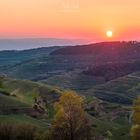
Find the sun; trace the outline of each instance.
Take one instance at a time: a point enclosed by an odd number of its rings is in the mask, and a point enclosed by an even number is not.
[[[113,32],[110,30],[109,29],[106,33],[106,35],[109,39],[110,38],[113,36]]]

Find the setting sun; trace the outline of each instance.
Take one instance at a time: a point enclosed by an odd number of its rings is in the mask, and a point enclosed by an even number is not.
[[[111,38],[113,36],[113,32],[109,30],[106,32],[106,36],[109,38]]]

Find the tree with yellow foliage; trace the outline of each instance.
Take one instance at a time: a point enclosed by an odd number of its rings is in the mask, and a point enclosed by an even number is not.
[[[132,137],[133,140],[140,140],[140,97],[139,97],[134,101],[133,108],[133,115],[132,122],[133,120],[133,125],[131,129],[131,133]]]
[[[90,128],[88,120],[83,108],[83,99],[75,93],[71,92],[73,91],[68,91],[60,97],[60,100],[56,103],[55,104],[56,115],[55,115],[52,127],[52,139],[55,140],[89,140]]]

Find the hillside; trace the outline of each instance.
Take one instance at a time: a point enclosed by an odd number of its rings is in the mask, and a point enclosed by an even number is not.
[[[1,77],[1,85],[0,92],[1,94],[6,96],[9,97],[12,99],[17,99],[17,100],[30,105],[33,103],[33,97],[36,92],[41,96],[44,98],[46,98],[46,102],[48,100],[50,103],[55,101],[61,94],[61,90],[60,90],[56,87],[49,86],[45,84],[45,85],[41,83],[31,82],[33,81],[23,80],[13,79],[6,77]],[[14,97],[12,98],[10,97]]]
[[[119,42],[106,42],[91,44],[87,45],[71,46],[70,46],[66,48],[61,48],[55,51],[51,52],[51,55],[88,55],[86,54],[90,55],[90,54],[98,56],[96,55],[98,55],[106,57],[109,59],[116,60],[122,58],[120,57],[126,58],[135,59],[140,57],[139,55],[140,49],[140,43],[138,42],[121,42],[117,41]]]
[[[131,105],[134,99],[138,97],[136,96],[140,96],[140,77],[139,72],[131,74],[120,77],[113,80],[107,81],[100,77],[98,77],[80,74],[74,73],[69,73],[64,75],[60,75],[51,77],[46,80],[39,81],[41,82],[49,84],[56,86],[56,85],[64,89],[69,89],[76,90],[79,94],[88,96],[93,97],[93,96],[104,101],[108,101],[108,102],[126,105]]]
[[[4,51],[0,51],[0,67],[11,65],[17,64],[25,61],[30,61],[28,60],[34,59],[39,57],[48,56],[48,54],[56,49],[60,48],[58,47],[43,47],[45,48],[40,48],[27,50],[19,51],[21,50],[17,51],[19,50]]]
[[[48,128],[54,113],[52,105],[66,89],[76,91],[77,93],[85,98],[85,109],[87,112],[91,121],[92,127],[95,131],[95,134],[104,134],[109,130],[113,135],[112,140],[129,140],[131,106],[134,99],[140,95],[140,63],[139,59],[140,48],[138,42],[108,42],[103,43],[98,43],[89,45],[75,46],[68,46],[61,48],[43,48],[21,51],[6,51],[5,54],[1,53],[1,59],[7,60],[1,64],[0,71],[5,77],[1,79],[0,86],[1,111],[0,120],[5,121],[17,121],[18,123],[31,122],[42,128]],[[45,103],[45,111],[47,108],[47,118],[44,112],[39,113],[33,108],[34,104],[34,96],[41,98],[41,102]]]
[[[4,67],[4,65],[0,70],[1,73],[5,73],[8,76],[15,78],[26,79],[38,82],[38,81],[44,83],[55,86],[58,86],[63,89],[70,89],[75,90],[81,94],[85,94],[86,91],[97,85],[103,84],[109,81],[135,72],[140,71],[139,51],[140,51],[139,42],[110,42],[108,43],[100,43],[88,45],[78,46],[70,46],[62,48],[58,48],[53,51],[51,49],[51,54],[45,55],[43,56],[43,53],[46,54],[45,48],[34,50],[35,51],[42,55],[38,57],[32,50],[26,50],[25,52],[33,55],[34,59],[30,59],[27,61],[23,61],[20,63]],[[90,54],[85,53],[88,49]],[[68,52],[72,52],[71,54],[67,54]],[[64,53],[60,55],[59,52]]]
[[[33,50],[21,51],[19,54],[11,53],[11,55],[13,55],[16,60],[17,60],[21,62],[17,64],[9,62],[9,63],[13,64],[12,66],[4,67],[1,68],[0,71],[10,76],[20,78],[27,79],[25,78],[32,79],[30,80],[37,79],[36,80],[41,78],[44,79],[50,75],[55,74],[55,75],[69,71],[82,70],[86,70],[86,69],[95,65],[106,65],[106,63],[126,63],[130,62],[139,61],[140,46],[138,42],[106,42],[104,43],[100,43],[88,45],[76,46],[71,46],[60,48],[54,48],[53,47],[54,51],[50,48],[48,48],[52,50],[47,50],[47,48],[38,49]],[[22,61],[24,53],[27,58],[23,60]],[[7,58],[5,54],[5,57],[1,56],[1,59]],[[8,57],[12,60],[12,57]],[[136,70],[132,70],[133,73]],[[20,74],[24,72],[24,75]],[[19,58],[20,55],[21,59],[21,61]],[[6,54],[8,55],[10,56],[10,54]],[[127,72],[126,75],[128,74]]]
[[[17,123],[22,124],[27,123],[35,125],[41,128],[41,129],[45,129],[49,127],[50,125],[50,120],[51,122],[53,112],[52,108],[52,104],[59,98],[62,93],[63,92],[59,89],[55,87],[50,86],[39,83],[34,82],[26,80],[10,79],[12,78],[4,77],[0,77],[0,121],[5,122]],[[41,101],[43,98],[43,104],[47,111],[45,111],[45,112],[34,108],[35,100],[34,98],[39,98],[37,99]],[[45,113],[46,112],[47,112],[47,114]]]
[[[22,80],[14,79],[6,77],[1,77],[0,88],[0,121],[4,122],[15,123],[21,124],[26,123],[32,124],[39,127],[39,128],[47,130],[50,125],[53,115],[53,110],[52,103],[53,103],[58,100],[58,99],[63,92],[63,91],[58,88],[42,84],[42,83],[33,82],[26,80]],[[100,100],[91,96],[87,94],[86,96],[85,94],[85,111],[87,111],[93,128],[96,135],[103,134],[110,130],[113,134],[113,140],[117,140],[117,138],[122,139],[128,140],[129,138],[128,132],[129,130],[129,121],[127,117],[126,119],[126,115],[129,115],[129,108],[124,106],[115,104]],[[44,112],[39,112],[33,108],[34,102],[34,98],[36,94],[43,99],[47,113],[47,114],[42,113]],[[96,107],[96,109],[93,108]],[[115,113],[114,111],[115,108]],[[104,121],[107,120],[109,121]],[[116,134],[117,131],[117,136]]]
[[[94,96],[102,100],[114,103],[122,104],[127,105],[131,105],[135,98],[138,98],[136,97],[140,96],[140,77],[138,76],[129,75],[107,82],[107,83],[95,86],[94,86],[85,93],[90,96]],[[133,75],[137,75],[136,73]]]
[[[127,62],[116,62],[118,63],[113,62],[104,64],[99,65],[101,64],[94,65],[90,67],[88,67],[88,69],[82,72],[85,74],[91,76],[99,76],[104,77],[105,80],[108,81],[115,79],[119,77],[120,77],[130,74],[134,72],[140,71],[140,61],[132,61],[134,60]]]

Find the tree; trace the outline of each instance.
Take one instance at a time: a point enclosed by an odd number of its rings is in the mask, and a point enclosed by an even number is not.
[[[109,131],[106,131],[105,136],[107,139],[107,140],[111,140],[112,136],[113,136],[111,132],[112,131],[107,130]]]
[[[38,112],[42,114],[46,114],[45,117],[47,115],[46,104],[46,103],[43,98],[42,96],[41,98],[40,92],[38,88],[34,88],[33,91],[32,96],[34,101],[33,104],[33,108]]]
[[[0,76],[0,88],[3,88],[3,84],[4,76]]]
[[[133,120],[133,125],[131,129],[131,133],[133,140],[139,140],[140,138],[140,97],[139,97],[134,101],[133,108],[133,115],[132,122]]]
[[[73,91],[68,91],[60,97],[60,100],[56,103],[55,104],[56,115],[55,115],[52,127],[52,139],[57,140],[89,140],[90,128],[89,124],[86,114],[83,109],[83,99],[75,93],[71,92]]]
[[[33,91],[32,96],[34,101],[36,101],[39,96],[39,92],[40,93],[38,88],[34,88]]]

